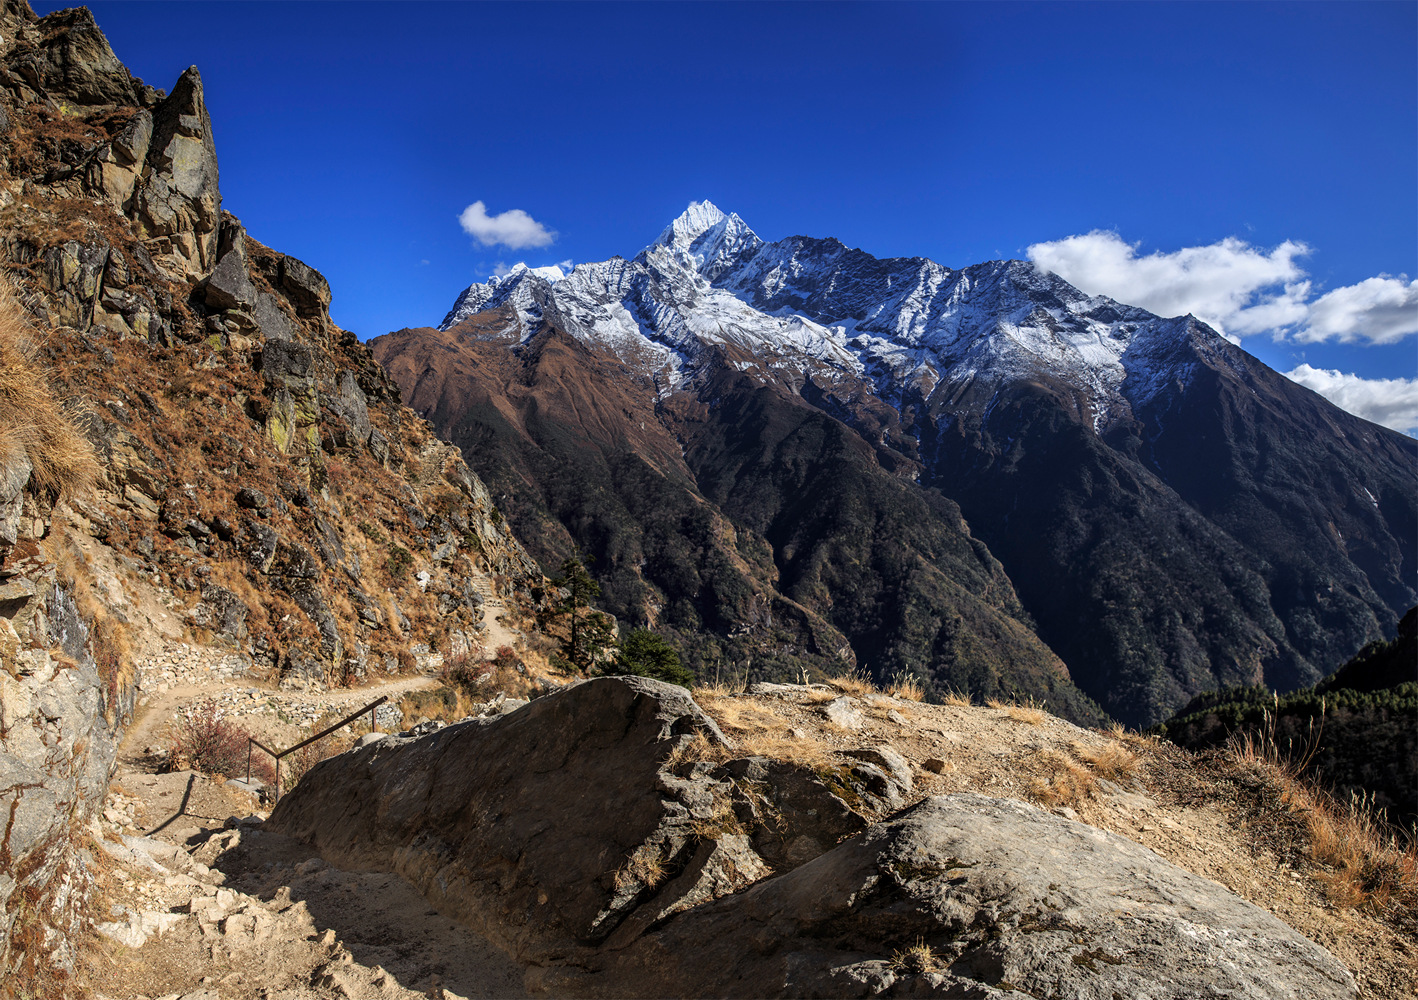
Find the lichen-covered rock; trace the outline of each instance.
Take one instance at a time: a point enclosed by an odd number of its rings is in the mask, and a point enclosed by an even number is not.
[[[215,265],[221,201],[217,160],[209,115],[205,105],[200,74],[194,65],[183,72],[169,96],[153,110],[153,131],[146,159],[149,171],[145,185],[137,196],[138,221],[144,237],[164,239],[158,250],[172,271],[197,278],[210,272]]]

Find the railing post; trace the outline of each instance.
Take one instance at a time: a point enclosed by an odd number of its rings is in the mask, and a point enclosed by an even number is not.
[[[246,782],[249,787],[251,783],[252,751],[252,746],[251,739],[248,737],[248,753]]]
[[[281,794],[281,759],[278,755],[275,759],[275,795],[272,803],[278,802]]]

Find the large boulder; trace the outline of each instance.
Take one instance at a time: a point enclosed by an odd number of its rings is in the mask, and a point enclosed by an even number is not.
[[[733,758],[726,739],[683,689],[642,678],[606,677],[567,686],[501,718],[471,720],[419,737],[392,737],[318,764],[275,809],[267,828],[312,842],[335,865],[402,873],[443,912],[465,922],[529,966],[528,987],[557,996],[1003,996],[1197,998],[1351,998],[1357,994],[1349,974],[1336,960],[1269,914],[1130,841],[1016,801],[965,794],[929,799],[872,826],[873,811],[893,808],[910,789],[910,768],[887,746],[848,750],[813,769],[758,757]]]
[[[1131,841],[1012,800],[962,794],[928,799],[791,872],[682,914],[623,950],[597,955],[579,971],[540,970],[533,980],[556,995],[721,997],[744,996],[836,997],[869,996],[1145,998],[1150,1000],[1356,998],[1353,978],[1332,956],[1269,914],[1205,878],[1181,870]]]
[[[419,738],[393,738],[321,763],[276,807],[267,828],[310,841],[333,863],[356,868],[397,871],[418,886],[439,909],[463,920],[524,961],[541,963],[566,957],[602,942],[636,910],[644,905],[658,918],[676,907],[725,894],[768,871],[749,846],[732,811],[731,784],[700,775],[680,778],[664,764],[676,745],[697,733],[721,748],[728,741],[683,689],[649,679],[611,677],[571,685],[496,720],[470,720]]]

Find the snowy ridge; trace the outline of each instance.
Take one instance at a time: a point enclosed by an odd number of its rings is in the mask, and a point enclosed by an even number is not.
[[[528,338],[544,319],[587,343],[608,349],[630,368],[653,378],[661,395],[680,389],[710,345],[731,345],[754,358],[739,367],[799,388],[808,376],[825,383],[861,379],[889,403],[917,393],[923,400],[971,384],[995,390],[1011,381],[1045,376],[1062,381],[1084,395],[1098,427],[1186,376],[1155,368],[1178,340],[1217,335],[1191,318],[1165,319],[1104,297],[1086,295],[1060,278],[1025,261],[991,261],[956,271],[925,258],[877,258],[832,239],[793,237],[766,244],[739,217],[706,201],[693,203],[635,258],[578,265],[571,273],[519,264],[505,275],[465,289],[439,327],[444,330],[487,308],[511,306]]]

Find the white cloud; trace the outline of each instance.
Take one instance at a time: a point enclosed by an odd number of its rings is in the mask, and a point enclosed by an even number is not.
[[[1286,374],[1288,378],[1324,396],[1342,409],[1410,436],[1418,437],[1418,379],[1368,379],[1334,370],[1317,369],[1307,364],[1302,364]]]
[[[502,261],[497,261],[494,266],[493,271],[493,277],[498,278],[504,277],[511,272],[512,266]]]
[[[1116,232],[1096,230],[1089,233],[1031,245],[1026,252],[1032,261],[1091,294],[1102,294],[1165,316],[1193,314],[1232,339],[1269,331],[1277,340],[1292,335],[1306,343],[1330,340],[1392,343],[1418,332],[1418,281],[1382,276],[1332,290],[1312,299],[1313,285],[1298,261],[1311,251],[1303,242],[1289,240],[1268,251],[1231,236],[1213,244],[1139,256],[1136,244],[1129,244]]]
[[[480,244],[486,246],[502,245],[514,250],[532,247],[544,247],[554,242],[557,234],[535,220],[522,209],[511,209],[494,216],[488,215],[484,202],[480,200],[468,206],[459,216],[461,227]]]
[[[1307,324],[1297,335],[1298,340],[1312,342],[1334,338],[1347,343],[1363,337],[1374,343],[1393,343],[1418,331],[1418,281],[1406,282],[1402,277],[1394,278],[1385,275],[1364,280],[1354,285],[1341,287],[1327,293],[1311,304]]]
[[[1137,254],[1137,244],[1129,244],[1115,232],[1095,230],[1087,234],[1031,245],[1026,252],[1032,261],[1091,294],[1102,294],[1167,317],[1190,313],[1227,334],[1242,335],[1296,324],[1304,319],[1310,286],[1296,260],[1311,251],[1303,242],[1287,241],[1267,253],[1233,236],[1208,246],[1188,247],[1169,253]]]
[[[572,259],[568,258],[557,263],[556,266],[562,270],[565,273],[569,274],[574,268]]]

